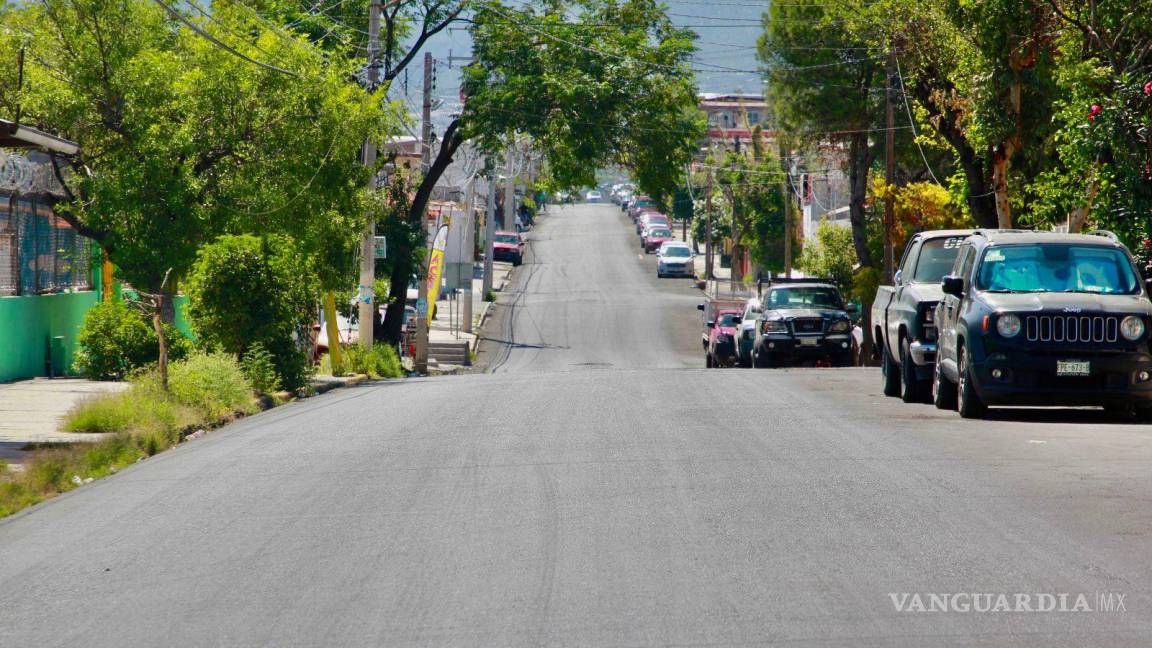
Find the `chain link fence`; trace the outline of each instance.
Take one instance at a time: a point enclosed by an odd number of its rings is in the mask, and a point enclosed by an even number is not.
[[[52,211],[53,199],[0,192],[0,296],[32,295],[92,289],[92,241],[77,234],[69,224]]]

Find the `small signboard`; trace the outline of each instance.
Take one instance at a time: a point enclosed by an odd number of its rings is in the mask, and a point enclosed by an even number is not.
[[[424,298],[420,298],[417,300],[416,307],[418,316],[422,317],[426,317],[428,313],[428,309],[427,302]]]
[[[387,246],[386,237],[382,236],[374,236],[374,255],[375,259],[387,259]]]

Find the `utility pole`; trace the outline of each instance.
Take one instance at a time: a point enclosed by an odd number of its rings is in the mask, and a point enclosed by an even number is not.
[[[493,288],[493,267],[494,253],[493,242],[496,225],[496,189],[497,177],[494,165],[489,165],[489,176],[487,180],[488,191],[485,220],[484,251],[484,260],[482,290],[485,300]]]
[[[712,228],[712,192],[713,170],[709,167],[706,185],[706,250],[705,260],[706,264],[705,274],[705,278],[710,281],[713,279],[713,251]]]
[[[787,172],[785,181],[788,186],[786,186],[783,194],[784,200],[784,270],[786,278],[792,278],[792,267],[793,263],[792,254],[793,233],[794,219],[792,207],[792,202],[793,196],[790,190],[791,186],[791,173]]]
[[[435,305],[428,302],[427,254],[426,260],[420,264],[418,275],[418,300],[427,309],[426,313],[418,312],[414,367],[419,374],[427,371],[428,349],[428,315],[434,312]],[[431,120],[432,98],[432,84],[434,61],[431,53],[426,52],[424,56],[424,70],[422,124],[422,162],[421,166],[423,177],[427,177],[431,166],[432,127]],[[427,221],[422,213],[420,220],[420,228],[424,238],[423,244],[427,247]]]
[[[506,180],[504,206],[504,216],[503,229],[506,231],[515,231],[515,181],[516,177],[515,164],[516,153],[515,146],[515,134],[510,136],[507,148],[507,164],[508,166]]]
[[[472,289],[475,263],[475,211],[474,207],[475,185],[475,175],[468,183],[465,202],[465,225],[464,244],[466,248],[464,256],[467,260],[465,276],[461,282],[464,288],[463,293],[464,300],[462,305],[463,331],[467,333],[473,333],[473,293]]]
[[[890,47],[887,64],[886,111],[886,136],[885,167],[887,188],[884,209],[884,273],[886,284],[893,284],[894,268],[893,232],[894,224],[894,197],[893,193],[895,180],[894,139],[894,116],[895,108],[892,94],[894,85],[894,80],[897,74],[895,49]]]
[[[362,236],[358,293],[359,340],[362,347],[367,349],[372,347],[374,335],[374,327],[377,311],[374,292],[375,270],[375,220],[368,223]],[[372,0],[370,4],[367,78],[369,87],[374,89],[379,80],[377,59],[379,48],[379,30],[380,0]],[[377,153],[375,142],[368,137],[364,144],[363,161],[365,166],[372,171],[368,186],[369,191],[377,190],[375,169]]]

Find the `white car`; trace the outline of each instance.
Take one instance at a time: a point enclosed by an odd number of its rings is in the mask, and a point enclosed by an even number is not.
[[[746,302],[742,321],[738,328],[739,334],[737,341],[737,361],[739,366],[747,368],[752,366],[752,352],[755,342],[756,326],[761,310],[761,304],[759,298],[750,298]]]
[[[677,276],[691,278],[695,276],[694,254],[691,248],[687,243],[671,241],[662,244],[657,254],[657,277],[661,278]]]
[[[589,191],[586,195],[586,202],[601,202],[603,195],[598,191]]]

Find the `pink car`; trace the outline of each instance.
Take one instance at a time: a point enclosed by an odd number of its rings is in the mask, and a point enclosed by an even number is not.
[[[524,247],[523,237],[518,232],[498,231],[494,233],[493,246],[493,260],[510,262],[515,266],[521,265],[523,261]]]
[[[743,312],[739,310],[725,310],[717,311],[716,320],[708,322],[709,330],[709,338],[706,350],[706,367],[711,368],[734,366],[736,359],[736,343]]]
[[[661,245],[668,241],[674,240],[671,230],[664,225],[653,225],[646,229],[641,238],[641,247],[646,254],[655,252],[660,249]]]
[[[670,221],[666,215],[656,212],[648,212],[641,214],[637,221],[637,234],[641,236],[646,229],[656,226],[662,226],[671,230]]]

